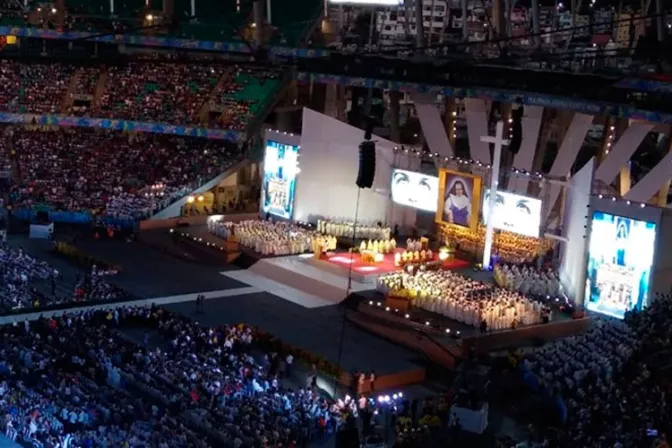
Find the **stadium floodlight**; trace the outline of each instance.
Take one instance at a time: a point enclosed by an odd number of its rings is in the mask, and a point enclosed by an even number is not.
[[[398,6],[404,2],[401,0],[329,0],[330,3],[335,4],[355,4],[360,5],[383,6]]]

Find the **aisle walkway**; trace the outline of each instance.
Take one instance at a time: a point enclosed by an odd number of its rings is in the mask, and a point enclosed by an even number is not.
[[[21,448],[23,447],[19,444],[11,440],[4,435],[0,434],[0,448]]]
[[[148,304],[165,305],[186,302],[195,302],[197,295],[202,294],[208,299],[216,299],[242,296],[261,292],[261,290],[255,287],[244,287],[213,291],[206,291],[202,292],[161,297],[150,298],[124,302],[94,305],[77,307],[66,310],[59,310],[39,312],[32,313],[28,312],[9,316],[0,317],[0,325],[27,320],[35,320],[41,317],[50,317],[56,315],[62,315],[64,312],[71,313],[96,309],[112,309],[118,306],[140,306]]]

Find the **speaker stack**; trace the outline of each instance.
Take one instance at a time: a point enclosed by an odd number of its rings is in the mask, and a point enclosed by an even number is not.
[[[368,117],[365,133],[365,141],[359,145],[359,169],[356,184],[359,188],[371,188],[373,184],[375,176],[376,160],[376,146],[374,141],[371,141],[372,134],[373,120]]]

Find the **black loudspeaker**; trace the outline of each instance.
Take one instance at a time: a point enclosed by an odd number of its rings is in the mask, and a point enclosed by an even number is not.
[[[376,151],[375,142],[371,141],[362,142],[359,147],[360,151],[359,170],[356,183],[359,188],[371,188],[375,177],[376,159]]]
[[[511,128],[511,140],[509,146],[509,150],[512,154],[516,154],[519,152],[522,142],[522,124],[523,108],[522,104],[518,103],[514,103],[512,106],[512,110],[511,115],[512,119]]]

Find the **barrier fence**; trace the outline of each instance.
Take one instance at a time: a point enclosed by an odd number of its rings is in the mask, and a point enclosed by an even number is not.
[[[39,213],[46,213],[50,222],[83,225],[90,225],[97,221],[127,230],[132,230],[137,227],[139,220],[122,218],[111,216],[106,216],[98,217],[88,212],[79,212],[51,210],[47,208],[39,206],[31,209],[19,209],[11,211],[12,216],[20,220],[32,222],[36,219]]]

